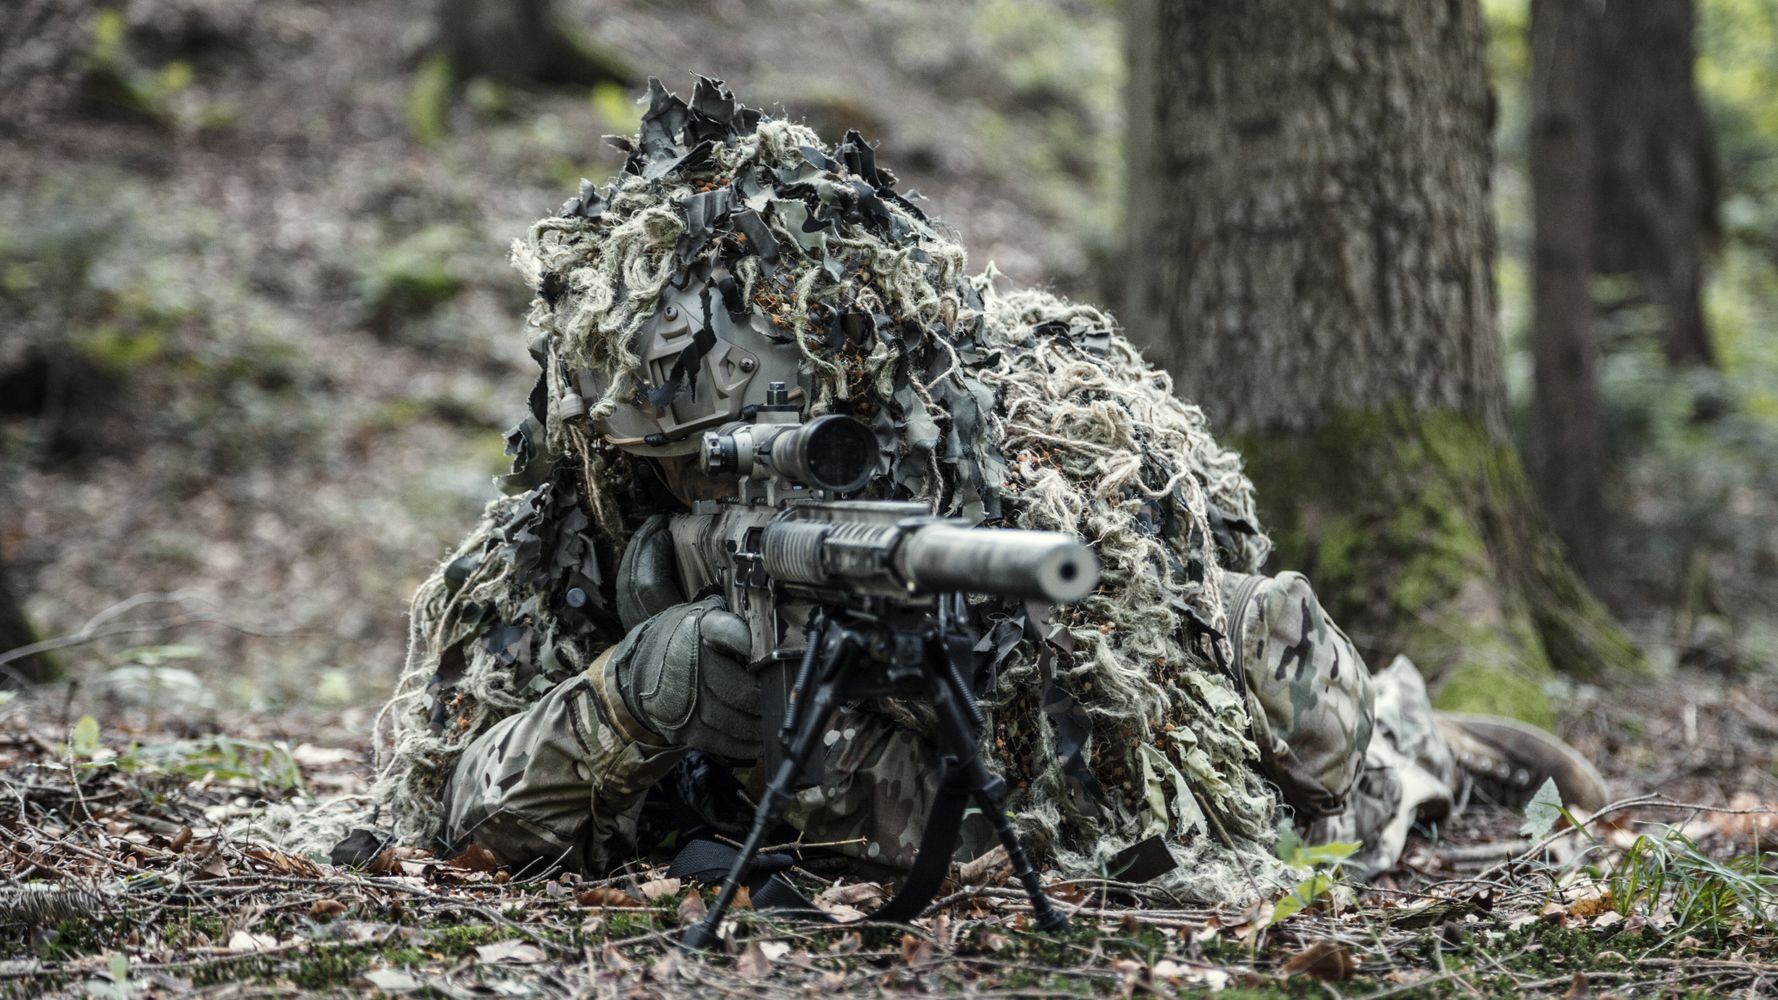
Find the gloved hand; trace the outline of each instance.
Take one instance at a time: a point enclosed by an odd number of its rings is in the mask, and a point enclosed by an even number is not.
[[[616,579],[616,607],[624,629],[633,630],[652,616],[686,601],[677,577],[669,516],[657,514],[648,518],[630,539],[621,558]]]
[[[703,751],[733,763],[750,763],[760,756],[760,711],[756,679],[746,667],[752,653],[747,621],[728,611],[720,597],[710,597],[698,602],[677,605],[652,616],[631,631],[613,654],[617,682],[626,707],[637,720],[669,744]]]

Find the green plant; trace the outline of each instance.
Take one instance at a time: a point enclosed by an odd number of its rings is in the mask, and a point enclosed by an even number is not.
[[[459,250],[471,239],[460,227],[434,224],[381,250],[359,280],[358,294],[368,325],[376,332],[387,335],[395,332],[404,322],[423,317],[454,297],[462,290],[465,280],[459,260]]]
[[[1357,842],[1334,842],[1312,846],[1305,845],[1291,826],[1281,827],[1274,851],[1287,866],[1310,870],[1310,874],[1275,904],[1267,926],[1273,926],[1306,909],[1333,890],[1340,877],[1340,864],[1363,846]]]
[[[449,59],[442,54],[434,54],[422,63],[408,89],[406,105],[406,115],[410,131],[416,140],[427,146],[436,145],[443,140],[447,132],[446,116],[448,112],[453,81],[453,71]]]
[[[281,743],[236,739],[218,734],[198,739],[133,746],[116,758],[115,766],[129,773],[153,775],[172,775],[189,779],[211,777],[252,782],[268,790],[302,790],[301,772],[288,747]]]
[[[141,115],[166,124],[182,124],[174,105],[175,99],[190,88],[196,77],[190,64],[177,59],[156,70],[141,66],[130,57],[125,48],[125,22],[120,11],[105,8],[94,15],[86,58],[85,88],[89,97],[97,103]],[[210,110],[206,107],[200,117],[208,119]]]
[[[1677,829],[1670,828],[1655,836],[1639,835],[1605,878],[1614,908],[1626,917],[1639,912],[1647,917],[1670,911],[1677,924],[1676,935],[1698,930],[1716,930],[1741,921],[1768,932],[1778,928],[1778,853],[1760,851],[1726,860],[1713,859]]]

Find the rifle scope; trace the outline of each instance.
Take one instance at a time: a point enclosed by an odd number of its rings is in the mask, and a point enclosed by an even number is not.
[[[829,413],[805,424],[762,424],[746,425],[705,434],[701,463],[705,472],[763,478],[773,475],[818,490],[836,494],[856,491],[867,485],[878,464],[879,448],[875,434],[866,424],[849,416]]]

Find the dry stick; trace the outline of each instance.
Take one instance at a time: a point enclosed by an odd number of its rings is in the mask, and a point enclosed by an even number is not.
[[[11,662],[36,654],[75,646],[117,635],[179,627],[191,624],[213,624],[241,634],[262,638],[281,638],[303,634],[306,630],[295,629],[270,631],[245,626],[225,618],[194,611],[171,618],[139,622],[121,622],[108,625],[109,620],[143,605],[161,603],[182,605],[198,596],[189,591],[176,591],[170,593],[150,592],[134,595],[97,613],[75,632],[14,648],[0,653],[0,668]]]

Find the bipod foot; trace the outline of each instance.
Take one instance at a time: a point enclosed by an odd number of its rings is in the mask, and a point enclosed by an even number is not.
[[[707,951],[719,940],[718,928],[709,926],[708,921],[701,921],[686,930],[677,944],[681,952],[691,954]]]
[[[1052,904],[1034,912],[1033,926],[1039,931],[1047,933],[1066,933],[1072,930],[1071,922],[1063,912]]]

